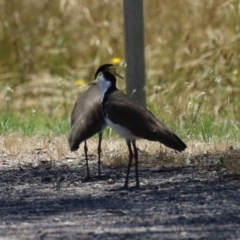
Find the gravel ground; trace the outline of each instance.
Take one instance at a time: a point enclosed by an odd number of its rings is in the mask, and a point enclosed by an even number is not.
[[[111,168],[103,165],[104,178],[100,179],[93,178],[91,182],[84,182],[85,170],[85,165],[79,165],[76,159],[65,159],[54,163],[35,158],[31,163],[20,162],[2,154],[0,163],[0,239],[146,239],[240,239],[240,198],[239,177],[232,175],[225,169],[220,166],[219,160],[206,161],[215,157],[213,156],[198,156],[191,160],[187,166],[181,167],[163,166],[156,163],[148,164],[140,163],[140,173],[141,189],[137,190],[132,187],[128,190],[115,190],[124,184],[126,168]],[[90,165],[92,175],[97,175],[97,165],[94,159]],[[130,187],[135,185],[134,168],[132,168],[130,179]],[[201,159],[208,162],[208,166],[202,163]]]

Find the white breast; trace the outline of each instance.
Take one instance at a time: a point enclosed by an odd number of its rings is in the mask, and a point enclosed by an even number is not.
[[[115,131],[117,132],[120,137],[130,140],[137,139],[139,138],[136,136],[130,131],[125,127],[121,126],[121,125],[113,123],[106,115],[106,121],[109,126]]]

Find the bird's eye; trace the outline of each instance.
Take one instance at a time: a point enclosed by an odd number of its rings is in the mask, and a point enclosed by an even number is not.
[[[106,71],[109,71],[109,68],[107,68]]]

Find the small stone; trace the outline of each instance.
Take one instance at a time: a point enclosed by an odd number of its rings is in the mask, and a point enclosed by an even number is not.
[[[108,182],[108,184],[114,184],[115,182],[115,180],[111,179],[109,179]]]
[[[213,200],[213,197],[211,196],[209,196],[204,200],[208,201],[208,202]]]
[[[179,236],[185,238],[189,235],[188,234],[186,231],[184,231],[180,233]]]
[[[74,182],[72,183],[74,187],[80,186],[79,185],[79,183],[78,182]]]
[[[53,218],[53,221],[56,222],[60,222],[62,220],[59,218]]]

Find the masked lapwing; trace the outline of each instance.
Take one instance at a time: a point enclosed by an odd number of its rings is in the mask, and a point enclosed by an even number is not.
[[[125,138],[128,147],[129,155],[129,160],[126,178],[124,188],[128,188],[128,179],[133,157],[135,158],[136,188],[140,188],[138,172],[138,153],[136,145],[136,140],[141,138],[153,141],[157,141],[168,147],[180,152],[184,150],[187,146],[179,137],[163,124],[157,120],[155,116],[147,109],[143,107],[138,103],[127,96],[117,89],[116,84],[116,79],[114,75],[107,71],[103,71],[102,73],[99,73],[97,83],[101,91],[101,104],[104,117],[108,125],[120,135],[118,136]],[[131,143],[134,149],[132,151]]]
[[[71,151],[76,151],[79,149],[79,145],[84,141],[84,151],[86,160],[87,174],[86,179],[91,179],[90,174],[88,162],[88,158],[87,151],[88,153],[87,143],[87,139],[91,138],[93,135],[97,134],[99,135],[98,148],[98,178],[101,175],[100,170],[101,144],[102,138],[102,134],[103,130],[107,127],[107,125],[104,119],[101,107],[101,93],[99,87],[96,83],[93,83],[89,89],[82,95],[78,99],[75,103],[71,115],[71,131],[68,140]],[[110,72],[114,75],[122,78],[116,71],[116,67],[111,64],[104,64],[98,68],[95,74],[95,80],[99,73],[103,71]]]

